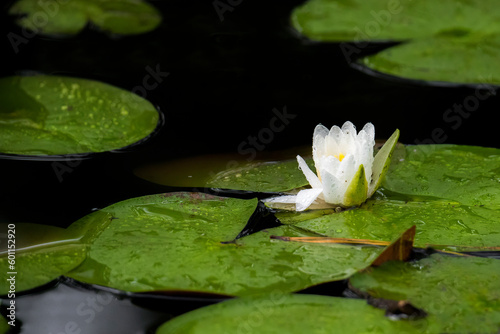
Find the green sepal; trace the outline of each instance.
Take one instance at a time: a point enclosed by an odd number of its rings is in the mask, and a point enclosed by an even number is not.
[[[360,165],[358,170],[352,180],[348,187],[345,195],[344,200],[343,206],[348,207],[361,204],[366,201],[367,197],[368,187],[368,183],[366,179],[364,166]]]
[[[395,131],[375,156],[373,164],[371,181],[369,189],[368,196],[369,197],[379,188],[382,182],[384,177],[388,170],[391,162],[392,155],[397,144],[400,132],[397,128]]]

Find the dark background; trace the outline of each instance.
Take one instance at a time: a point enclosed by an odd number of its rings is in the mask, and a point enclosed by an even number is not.
[[[271,1],[243,0],[230,11],[224,12],[222,21],[211,1],[173,1],[151,1],[163,14],[163,23],[154,31],[143,35],[124,37],[110,36],[90,26],[77,36],[61,38],[34,36],[16,52],[7,38],[8,33],[23,34],[6,12],[12,1],[3,1],[0,17],[0,53],[2,57],[0,77],[31,72],[96,79],[129,90],[141,85],[148,72],[147,67],[169,73],[146,97],[158,107],[165,117],[165,126],[150,141],[125,152],[86,157],[61,158],[59,162],[70,168],[61,182],[55,175],[53,161],[19,161],[0,156],[0,222],[27,222],[66,226],[93,210],[126,198],[170,189],[149,184],[134,177],[131,171],[134,166],[148,162],[217,152],[238,153],[239,145],[269,126],[275,108],[295,116],[283,130],[274,134],[272,140],[264,145],[264,150],[273,151],[311,143],[314,126],[320,122],[329,127],[350,120],[360,128],[367,122],[375,123],[377,139],[388,138],[397,127],[401,132],[400,142],[405,144],[428,143],[447,143],[499,147],[495,123],[500,104],[497,94],[488,98],[455,128],[443,119],[444,112],[474,95],[476,86],[442,84],[405,80],[362,72],[352,67],[336,43],[315,43],[299,35],[289,24],[291,10],[304,1],[280,0]],[[81,292],[66,293],[63,285],[56,293],[42,294],[54,308],[62,296],[68,297]],[[361,55],[370,54],[391,44],[373,43],[361,50]],[[67,308],[72,311],[84,297],[80,296]],[[152,314],[144,325],[148,327],[158,319]],[[125,319],[127,304],[120,309],[121,319]],[[98,333],[102,322],[88,332]],[[32,297],[26,296],[26,305],[32,305]]]

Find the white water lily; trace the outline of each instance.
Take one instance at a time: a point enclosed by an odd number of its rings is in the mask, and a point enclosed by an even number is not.
[[[362,204],[378,189],[389,165],[391,157],[400,133],[397,129],[374,158],[373,151],[375,143],[375,129],[372,123],[367,123],[358,134],[352,122],[345,122],[342,127],[334,126],[329,130],[320,124],[315,128],[313,136],[313,159],[316,170],[316,174],[312,171],[301,156],[296,156],[299,166],[312,188],[303,190],[296,195],[280,196],[266,200],[267,203],[295,203],[297,211],[302,211],[310,207],[312,203],[326,204],[332,206],[348,207]]]

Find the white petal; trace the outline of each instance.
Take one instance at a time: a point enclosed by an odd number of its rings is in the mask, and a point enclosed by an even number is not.
[[[375,128],[373,124],[372,123],[368,123],[363,127],[362,131],[366,132],[366,133],[368,137],[368,141],[371,142],[372,147],[375,143]]]
[[[301,156],[297,155],[297,159],[299,166],[299,167],[302,171],[310,185],[314,188],[322,188],[322,186],[321,182],[316,174],[313,173],[305,161]]]
[[[309,207],[316,199],[322,192],[322,188],[315,188],[311,189],[302,190],[297,194],[296,199],[296,210],[299,211],[303,211]]]
[[[344,134],[345,135],[353,136],[353,137],[357,135],[356,129],[352,122],[348,121],[344,123],[342,127],[342,131]]]
[[[329,132],[327,128],[321,124],[319,124],[315,127],[313,135],[313,159],[316,160],[316,156],[321,156],[325,154],[324,149],[324,141]]]
[[[296,203],[296,195],[284,195],[282,196],[278,196],[265,199],[261,200],[265,203]]]
[[[325,170],[322,171],[323,189],[323,195],[325,202],[332,204],[338,204],[342,201],[345,191],[342,186],[341,181],[333,175]]]

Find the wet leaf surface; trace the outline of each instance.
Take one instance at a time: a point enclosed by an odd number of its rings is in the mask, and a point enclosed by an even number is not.
[[[159,118],[158,112],[150,102],[130,92],[97,81],[67,77],[37,75],[39,76],[15,76],[0,78],[0,153],[31,155],[54,155],[99,152],[122,148],[137,142],[151,134],[157,126]]]
[[[498,283],[500,279],[500,260],[472,257],[452,257],[435,254],[430,257],[414,262],[388,262],[377,268],[370,268],[351,277],[350,282],[353,287],[367,293],[373,297],[409,301],[415,306],[423,309],[429,314],[426,320],[428,327],[421,333],[496,333],[500,328],[500,287]]]
[[[46,4],[35,0],[18,0],[9,10],[9,14],[22,16],[17,22],[21,26],[46,35],[73,35],[79,33],[90,22],[104,31],[115,34],[127,35],[144,33],[155,29],[161,21],[161,14],[152,6],[143,0],[137,1],[130,0],[108,1],[93,0],[79,1],[75,0],[66,2]],[[40,20],[39,16],[42,11],[48,11],[50,14],[50,19],[44,24],[39,24]]]
[[[394,321],[384,317],[384,311],[371,306],[363,300],[310,295],[295,295],[283,294],[278,292],[268,296],[240,298],[224,302],[187,313],[164,324],[157,330],[157,334],[170,333],[236,333],[240,332],[257,333],[320,333],[343,331],[341,333],[420,333],[419,328],[426,326],[424,321]]]

